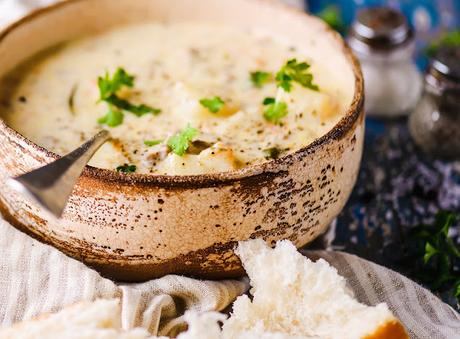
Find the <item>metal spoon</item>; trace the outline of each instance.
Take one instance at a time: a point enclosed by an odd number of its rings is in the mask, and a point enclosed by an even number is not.
[[[92,139],[88,141],[67,155],[42,167],[14,178],[9,179],[7,183],[11,188],[28,197],[35,201],[56,216],[60,217],[62,214],[76,182],[85,167],[94,154],[110,137],[110,132],[103,130],[95,135]]]

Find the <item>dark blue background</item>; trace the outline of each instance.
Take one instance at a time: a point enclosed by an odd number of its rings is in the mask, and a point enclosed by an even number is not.
[[[370,6],[386,5],[397,9],[404,13],[406,17],[416,32],[417,44],[417,62],[420,68],[425,69],[427,60],[424,51],[427,43],[447,31],[458,30],[460,26],[460,0],[305,0],[310,12],[317,14],[329,6],[336,6],[344,23],[347,27],[352,23],[358,10]],[[427,20],[420,20],[424,18]]]

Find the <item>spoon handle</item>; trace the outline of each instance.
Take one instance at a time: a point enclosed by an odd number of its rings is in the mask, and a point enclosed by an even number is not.
[[[61,216],[77,180],[85,167],[97,150],[109,139],[110,135],[108,131],[103,130],[98,133],[91,139],[70,153],[44,166],[14,178],[8,179],[8,185],[15,190],[31,198],[57,217]]]

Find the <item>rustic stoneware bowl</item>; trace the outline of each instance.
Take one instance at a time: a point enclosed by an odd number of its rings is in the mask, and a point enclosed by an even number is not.
[[[226,173],[188,176],[123,175],[113,171],[87,167],[77,184],[62,219],[58,220],[6,187],[5,182],[8,177],[18,175],[57,159],[57,155],[33,143],[0,121],[0,211],[6,219],[21,230],[96,268],[107,276],[124,281],[140,281],[172,273],[211,278],[239,276],[242,272],[240,262],[232,251],[237,241],[261,237],[272,243],[280,239],[289,239],[300,247],[310,242],[323,232],[344,206],[355,182],[361,158],[364,130],[363,83],[359,65],[339,36],[317,19],[272,1],[252,0],[116,0],[70,0],[35,12],[0,33],[0,76],[25,59],[39,51],[61,42],[121,25],[151,20],[164,22],[192,20],[224,22],[240,25],[259,26],[301,41],[315,40],[311,58],[333,63],[341,71],[340,76],[347,76],[354,87],[353,100],[345,116],[331,131],[305,148],[277,160]]]

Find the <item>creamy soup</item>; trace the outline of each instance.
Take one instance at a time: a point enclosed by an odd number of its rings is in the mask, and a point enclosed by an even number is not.
[[[101,129],[108,129],[113,137],[97,153],[91,161],[92,166],[128,172],[179,175],[228,171],[282,156],[306,146],[332,128],[343,115],[350,103],[353,91],[348,80],[336,75],[342,71],[334,65],[325,64],[309,58],[309,47],[269,33],[237,27],[192,23],[170,24],[152,24],[130,26],[64,44],[36,56],[4,78],[0,85],[0,116],[12,127],[38,144],[59,154],[64,154],[74,149]]]

